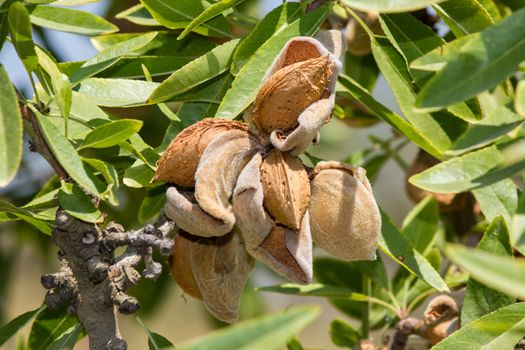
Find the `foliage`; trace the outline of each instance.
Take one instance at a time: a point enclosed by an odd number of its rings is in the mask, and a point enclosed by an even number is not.
[[[290,37],[314,35],[321,28],[346,26],[351,20],[361,24],[361,40],[371,47],[366,55],[344,54],[345,67],[339,78],[334,116],[354,129],[382,123],[394,135],[386,140],[370,134],[369,145],[357,150],[338,150],[349,163],[366,168],[372,182],[391,159],[406,173],[408,193],[417,203],[399,228],[383,210],[379,260],[362,262],[345,262],[319,257],[315,262],[316,283],[308,286],[286,284],[261,288],[257,291],[327,298],[343,314],[360,322],[359,330],[341,320],[334,320],[327,331],[336,345],[353,349],[375,329],[391,330],[433,294],[466,288],[461,315],[461,328],[432,349],[510,349],[524,337],[525,306],[515,300],[525,298],[525,223],[525,129],[525,2],[518,0],[341,0],[284,2],[258,21],[247,11],[257,0],[145,0],[106,18],[70,7],[91,1],[77,0],[0,0],[0,47],[12,44],[31,82],[34,95],[26,96],[13,84],[4,66],[0,65],[0,183],[7,197],[0,201],[0,224],[44,233],[43,245],[49,244],[56,211],[59,207],[75,217],[91,223],[106,223],[112,220],[136,224],[152,221],[165,203],[164,186],[151,183],[157,161],[171,139],[186,127],[208,116],[235,119],[251,104],[273,60]],[[177,349],[238,349],[303,348],[294,336],[318,315],[317,308],[301,307],[243,322],[181,345]],[[34,318],[25,349],[71,348],[84,334],[79,322],[63,310],[55,313],[43,307],[19,316],[0,328],[0,346]],[[47,29],[90,36],[98,54],[82,62],[60,62],[51,46],[34,43],[33,34]],[[9,189],[26,170],[27,153],[23,150],[25,136],[58,174],[27,198],[13,196]],[[402,115],[385,106],[373,92],[379,75],[383,76],[396,99]],[[148,337],[150,349],[174,348],[170,340],[148,329],[139,319]],[[359,11],[379,11],[375,23],[364,23]],[[419,155],[413,163],[400,152],[406,147],[417,148]],[[132,31],[120,33],[114,18],[127,22]],[[304,158],[314,164],[320,160],[313,151]],[[167,283],[161,282],[158,294],[139,296],[154,299]],[[132,193],[138,200],[121,200]],[[0,249],[0,262],[8,255]],[[476,249],[465,247],[475,241]]]

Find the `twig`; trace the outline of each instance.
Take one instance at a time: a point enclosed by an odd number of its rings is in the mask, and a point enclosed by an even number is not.
[[[147,225],[140,229],[125,232],[120,225],[110,224],[102,231],[95,225],[75,219],[60,209],[56,217],[56,226],[51,237],[60,250],[58,255],[62,265],[58,273],[44,275],[41,280],[42,284],[48,291],[44,302],[52,309],[67,303],[69,312],[75,313],[88,334],[90,350],[116,349],[121,350],[127,349],[127,343],[121,338],[115,310],[127,315],[138,310],[140,306],[135,298],[126,294],[126,290],[140,281],[141,274],[134,269],[143,260],[146,267],[141,276],[150,279],[156,279],[162,271],[161,264],[154,262],[151,255],[155,247],[164,255],[169,255],[173,247],[173,240],[168,236],[174,227],[173,222],[167,220],[162,213],[156,225]],[[114,250],[121,246],[127,246],[126,252],[115,258]]]

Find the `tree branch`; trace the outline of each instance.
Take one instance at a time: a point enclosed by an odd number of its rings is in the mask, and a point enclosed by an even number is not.
[[[173,247],[173,240],[167,236],[174,227],[174,223],[168,220],[161,214],[155,225],[147,225],[140,229],[125,232],[121,226],[113,223],[109,224],[106,229],[101,231],[96,225],[84,222],[74,218],[59,209],[56,218],[57,227],[53,230],[52,239],[60,249],[59,254],[61,265],[59,272],[42,276],[41,283],[48,291],[44,302],[51,308],[56,308],[64,304],[68,304],[68,311],[76,314],[79,320],[86,330],[89,338],[90,350],[116,349],[121,350],[127,349],[127,344],[121,337],[115,311],[128,315],[138,310],[140,306],[135,298],[126,294],[126,290],[139,282],[141,275],[134,268],[143,260],[146,267],[142,273],[143,278],[156,279],[162,271],[162,265],[152,260],[153,247],[157,249],[164,255],[169,255]],[[126,252],[117,258],[114,253],[115,249],[121,246],[127,246]]]

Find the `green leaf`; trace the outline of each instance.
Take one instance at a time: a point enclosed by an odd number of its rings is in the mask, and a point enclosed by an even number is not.
[[[53,6],[41,6],[37,5],[31,12],[30,17],[33,24],[43,27],[55,30],[91,36],[112,33],[118,31],[117,27],[103,18],[91,13],[79,10]]]
[[[196,27],[219,15],[223,12],[239,4],[245,0],[221,0],[206,9],[194,19],[191,22],[183,31],[178,37],[178,39],[182,39],[192,31]]]
[[[384,13],[393,12],[404,12],[411,11],[424,8],[430,5],[440,2],[444,0],[376,0],[372,1],[368,0],[342,0],[343,4],[355,9],[363,11],[375,11]]]
[[[234,54],[231,68],[232,74],[237,74],[242,67],[259,48],[269,39],[274,35],[285,28],[290,24],[297,19],[301,11],[301,8],[298,3],[287,2],[282,5],[277,7],[268,13],[264,18],[260,20],[251,32],[242,40]]]
[[[440,151],[424,137],[409,123],[404,119],[374,99],[370,93],[351,78],[347,76],[340,74],[338,82],[339,81],[353,97],[362,103],[380,118],[392,126],[397,130],[406,136],[417,145],[435,157],[440,157]]]
[[[460,267],[470,273],[471,277],[475,279],[482,284],[511,296],[515,296],[521,299],[525,299],[525,262],[521,261],[516,261],[511,257],[503,256],[478,250],[471,249],[458,245],[448,244],[445,249],[445,253],[452,262]]]
[[[16,1],[9,7],[8,17],[10,34],[13,45],[24,66],[29,73],[37,69],[38,65],[38,62],[32,37],[32,29],[28,12],[24,5],[20,2]]]
[[[152,188],[149,189],[139,209],[138,218],[139,222],[143,223],[157,215],[164,206],[166,199],[166,189],[164,185],[163,185]]]
[[[483,213],[487,220],[492,221],[501,214],[509,225],[512,217],[517,210],[518,202],[517,187],[511,179],[507,178],[488,186],[486,186],[472,191]]]
[[[64,136],[58,128],[54,124],[49,121],[49,118],[43,115],[35,109],[32,109],[35,115],[43,136],[48,146],[58,162],[71,177],[74,180],[82,187],[98,197],[101,195],[97,186],[93,179],[89,177],[84,168],[80,158],[76,151],[69,141]]]
[[[416,205],[405,218],[403,223],[402,234],[408,238],[413,245],[414,249],[425,255],[432,247],[432,245],[435,240],[438,227],[439,215],[439,207],[437,201],[431,196],[429,196]]]
[[[47,350],[49,346],[63,334],[78,323],[77,318],[73,315],[68,315],[64,308],[54,311],[47,308],[40,312],[32,325],[27,346],[27,350]]]
[[[502,143],[502,145],[486,147],[480,150],[469,153],[465,155],[447,160],[409,178],[409,182],[418,187],[428,191],[440,193],[458,193],[485,186],[487,186],[510,176],[521,169],[525,168],[525,161],[519,160],[515,163],[506,163],[501,151],[511,146]]]
[[[463,326],[475,320],[480,318],[484,315],[515,302],[515,298],[510,297],[485,286],[471,277],[468,281],[464,302],[461,313],[461,321]],[[490,223],[476,249],[487,252],[504,256],[512,256],[512,249],[510,243],[509,232],[506,223],[502,216],[498,216]]]
[[[126,186],[134,188],[148,187],[152,185],[149,184],[155,173],[153,170],[141,160],[137,160],[134,164],[125,171],[124,175],[123,182]]]
[[[445,282],[439,274],[426,259],[421,253],[414,249],[410,241],[396,228],[387,214],[381,211],[382,223],[382,229],[379,247],[382,251],[394,260],[412,274],[418,277],[439,291],[449,291]]]
[[[93,223],[99,223],[103,221],[103,215],[95,206],[89,196],[87,195],[76,185],[63,182],[60,190],[58,193],[58,200],[60,207],[64,209],[69,214],[83,221]]]
[[[38,59],[40,65],[49,76],[51,81],[52,90],[57,104],[59,108],[61,115],[65,120],[65,125],[66,127],[65,134],[67,137],[67,122],[71,108],[72,100],[72,92],[70,83],[68,77],[60,71],[56,63],[48,54],[38,47],[36,47],[36,52]]]
[[[147,99],[159,84],[158,83],[127,79],[116,79],[90,78],[81,82],[78,92],[90,98],[92,102],[100,106],[111,107],[132,107],[146,104]]]
[[[440,37],[429,27],[425,25],[411,15],[404,13],[399,14],[381,14],[380,19],[381,25],[387,36],[391,42],[403,56],[408,66],[412,61],[439,47],[446,42]],[[410,72],[416,81],[421,81],[431,75],[426,72],[412,71]]]
[[[142,121],[133,119],[122,119],[105,124],[104,124],[92,130],[86,137],[79,149],[90,148],[104,148],[113,146],[125,141],[140,130],[142,126]]]
[[[138,316],[136,319],[142,327],[146,333],[148,337],[148,344],[149,350],[160,350],[169,348],[173,348],[173,345],[169,340],[162,336],[156,333],[150,331],[149,329]]]
[[[285,311],[271,315],[267,315],[249,320],[240,322],[237,324],[214,332],[190,342],[177,347],[178,350],[229,350],[233,349],[242,350],[255,350],[259,349],[272,350],[280,349],[285,346],[287,341],[315,319],[319,313],[319,309],[315,307],[303,305],[289,308]]]
[[[7,186],[15,176],[22,160],[22,146],[23,142],[22,127],[22,119],[18,102],[13,86],[3,66],[0,64],[0,165],[0,187]]]
[[[275,58],[289,39],[298,36],[308,36],[314,34],[323,22],[329,10],[329,6],[324,6],[301,17],[266,41],[251,57],[238,73],[230,89],[224,97],[217,112],[216,116],[220,118],[233,119],[249,106],[255,97],[265,74]]]
[[[365,89],[368,91],[372,91],[376,83],[377,79],[379,75],[379,69],[372,54],[364,56],[358,56],[354,55],[347,51],[345,54],[345,63],[344,67],[345,73],[349,77],[353,79]]]
[[[456,37],[460,37],[464,35],[472,34],[483,30],[494,24],[494,21],[489,13],[478,0],[448,0],[436,5],[435,8],[440,16],[448,26],[452,30]]]
[[[144,26],[157,26],[160,24],[150,14],[142,4],[137,4],[115,15],[115,18],[119,19],[123,19],[127,20],[132,23]]]
[[[521,253],[525,252],[525,195],[521,191],[519,198],[517,211],[513,217],[510,227],[511,227],[511,241],[514,247]]]
[[[103,198],[108,200],[110,204],[114,205],[118,205],[119,203],[118,197],[116,195],[116,191],[119,185],[119,179],[118,174],[114,166],[106,162],[102,161],[98,159],[88,158],[82,158],[83,162],[88,164],[102,175],[107,184],[106,190],[102,194]]]
[[[7,202],[0,200],[0,212],[4,212],[15,216],[21,219],[34,227],[38,230],[48,235],[51,235],[52,229],[50,225],[40,216],[28,210],[22,209],[23,208],[18,208]]]
[[[198,17],[206,8],[210,6],[209,2],[201,0],[141,0],[141,2],[156,20],[162,25],[171,29],[178,29],[186,27],[188,23]],[[202,28],[198,33],[204,35],[218,37],[231,37],[228,29],[228,25],[223,17],[216,17],[198,27],[194,29],[197,33],[197,28]]]
[[[428,140],[442,153],[449,149],[455,139],[464,130],[466,126],[465,122],[451,115],[444,111],[434,115],[429,113],[415,111],[414,108],[416,97],[412,80],[407,69],[406,63],[403,58],[389,42],[386,38],[376,37],[372,42],[372,51],[380,69],[392,90],[398,102],[401,109],[408,120],[418,131],[424,137]]]
[[[157,33],[156,32],[152,32],[143,35],[137,36],[125,41],[120,42],[116,44],[106,48],[85,62],[71,77],[71,82],[75,84],[104,70],[110,67],[119,61],[121,57],[141,48],[148,44],[156,37]]]
[[[4,344],[22,328],[32,319],[46,307],[44,306],[41,307],[18,316],[0,328],[0,346]]]
[[[0,50],[2,49],[3,45],[7,38],[7,35],[9,31],[8,16],[8,10],[10,6],[14,1],[15,0],[5,0],[0,2]]]
[[[447,43],[436,48],[422,56],[416,59],[410,64],[410,68],[413,69],[429,71],[439,71],[455,56],[456,52],[460,50],[467,42],[469,42],[474,35],[464,36]]]
[[[213,49],[208,53],[189,63],[175,72],[158,86],[154,91],[149,98],[150,103],[156,103],[164,101],[171,97],[187,91],[198,85],[211,79],[226,71],[229,67],[231,62],[231,57],[240,39],[236,39],[228,42]]]
[[[516,111],[520,116],[525,117],[525,80],[521,80],[518,84],[516,88],[516,93],[515,97],[514,106]]]
[[[463,153],[474,148],[478,148],[486,145],[505,135],[522,124],[525,118],[514,113],[508,108],[505,106],[499,106],[486,117],[473,123],[469,127],[454,143],[451,150],[446,153],[452,155]]]
[[[77,323],[76,325],[71,327],[67,330],[58,338],[45,349],[47,350],[73,350],[74,347],[78,339],[81,334],[83,328],[81,324]]]
[[[352,326],[345,322],[340,320],[335,320],[331,322],[329,330],[332,342],[337,346],[346,348],[353,349],[361,337],[358,331],[353,328]]]
[[[525,303],[517,303],[498,310],[468,324],[452,334],[433,347],[432,350],[493,350],[514,349],[514,346],[522,339],[525,332]]]
[[[493,87],[515,73],[519,65],[525,58],[525,37],[521,34],[525,28],[525,8],[524,8],[474,36],[460,49],[443,69],[433,78],[428,82],[420,92],[417,99],[417,107],[424,108],[436,108],[446,106],[467,99]]]

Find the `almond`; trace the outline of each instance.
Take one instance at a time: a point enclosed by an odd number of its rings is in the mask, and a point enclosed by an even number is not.
[[[335,70],[335,66],[328,54],[291,64],[280,69],[270,76],[262,86],[255,99],[252,115],[253,122],[262,131],[269,133],[276,129],[280,129],[284,131],[294,128],[298,123],[298,117],[307,107],[327,94],[327,89]],[[292,61],[297,58],[290,58]]]
[[[230,120],[206,118],[185,129],[174,138],[158,162],[156,174],[152,181],[164,181],[187,187],[193,187],[195,184],[195,174],[202,154],[208,145],[217,137],[232,130],[242,130],[247,132],[247,125],[243,123]]]
[[[313,240],[323,249],[335,257],[346,260],[375,260],[381,225],[380,213],[372,192],[371,186],[366,177],[364,169],[352,167],[343,163],[329,161],[331,162],[319,162],[311,176],[311,200],[309,209],[311,229]]]
[[[202,299],[202,295],[196,282],[190,260],[190,252],[198,239],[201,238],[190,235],[183,231],[180,231],[174,238],[174,243],[172,255],[170,257],[169,263],[172,276],[183,291],[193,297],[198,299]]]
[[[300,159],[289,154],[273,149],[264,159],[260,168],[260,176],[264,194],[264,206],[276,222],[293,229],[298,230],[300,227],[302,219],[309,205],[310,192],[308,175]]]

